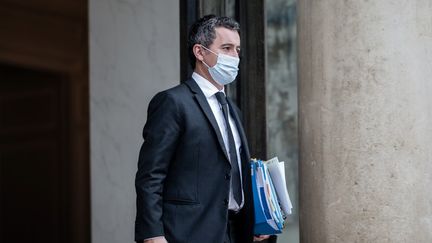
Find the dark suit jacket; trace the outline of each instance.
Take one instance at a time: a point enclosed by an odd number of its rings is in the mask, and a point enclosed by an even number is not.
[[[228,217],[228,204],[231,166],[226,153],[224,143],[214,116],[203,93],[194,80],[190,79],[174,88],[158,93],[149,104],[147,121],[143,132],[144,142],[140,151],[135,184],[137,195],[137,213],[135,225],[135,240],[138,241],[155,236],[164,235],[169,243],[222,243],[225,236]],[[231,114],[235,121],[241,138],[242,177],[245,200],[244,206],[238,215],[235,225],[236,242],[243,243],[253,242],[253,207],[250,172],[250,156],[245,134],[238,115],[238,108],[229,100]]]

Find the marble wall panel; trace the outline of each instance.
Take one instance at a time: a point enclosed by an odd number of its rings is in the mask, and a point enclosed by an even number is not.
[[[138,152],[142,141],[141,133],[145,122],[148,103],[155,93],[179,83],[179,1],[137,0],[89,0],[90,40],[90,109],[91,143],[91,223],[93,243],[102,243],[132,242],[134,233],[135,199],[134,178],[136,173]]]

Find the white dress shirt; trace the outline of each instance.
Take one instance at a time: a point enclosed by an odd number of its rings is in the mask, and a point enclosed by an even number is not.
[[[215,95],[218,92],[224,92],[225,89],[219,90],[211,83],[199,74],[195,72],[191,76],[198,85],[204,94],[209,105],[216,120],[223,139],[226,150],[229,153],[228,137],[227,128],[225,120],[223,113],[222,108]],[[242,180],[241,170],[242,169],[241,162],[240,149],[241,145],[241,141],[236,124],[229,113],[229,121],[235,143],[238,165],[240,173],[240,180]],[[244,203],[244,193],[242,188],[242,201],[240,205],[238,205],[234,198],[231,186],[230,187],[229,200],[229,204],[228,206],[229,210],[238,211],[243,207]],[[243,182],[241,181],[241,186]]]

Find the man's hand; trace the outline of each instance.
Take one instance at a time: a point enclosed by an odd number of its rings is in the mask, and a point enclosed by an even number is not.
[[[262,241],[269,238],[271,236],[267,235],[257,235],[259,236],[254,236],[254,242],[257,242]]]
[[[156,237],[144,240],[144,243],[168,243],[164,236],[159,236],[161,237]]]

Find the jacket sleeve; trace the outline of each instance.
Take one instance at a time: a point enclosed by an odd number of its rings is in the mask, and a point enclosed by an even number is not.
[[[145,239],[164,235],[164,229],[162,220],[163,210],[163,202],[162,198],[164,181],[167,174],[170,162],[174,154],[176,149],[180,131],[180,118],[178,109],[178,105],[170,94],[165,91],[156,95],[151,101],[149,105],[146,125],[144,127],[143,134],[144,142],[141,148],[138,161],[138,170],[136,174],[135,183],[137,197],[136,201],[137,205],[137,212],[135,224],[135,241],[141,241]]]

